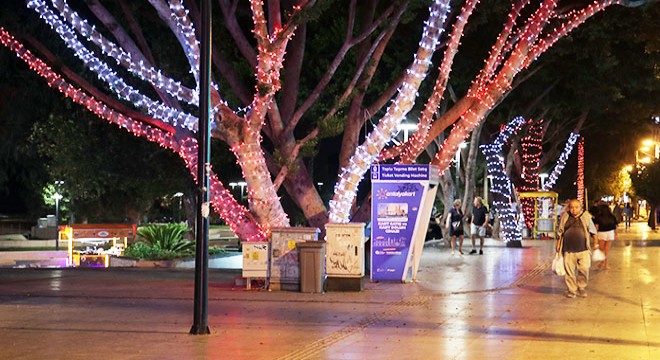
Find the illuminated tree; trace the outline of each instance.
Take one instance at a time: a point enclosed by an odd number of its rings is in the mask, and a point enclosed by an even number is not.
[[[481,70],[464,96],[444,112],[439,111],[464,29],[478,1],[469,0],[450,18],[450,0],[434,0],[430,6],[421,39],[409,65],[370,103],[366,103],[367,91],[401,19],[411,5],[406,1],[394,1],[384,6],[377,0],[345,2],[345,35],[342,43],[330,59],[315,59],[322,68],[312,88],[300,89],[308,27],[327,10],[330,2],[309,0],[271,1],[250,0],[247,8],[239,7],[238,1],[220,0],[225,40],[233,39],[233,47],[219,46],[213,59],[219,74],[212,96],[213,114],[212,135],[226,144],[236,158],[248,186],[249,210],[238,203],[216,175],[212,175],[210,192],[214,209],[243,240],[264,240],[271,227],[288,226],[289,222],[277,192],[282,185],[311,224],[317,227],[328,221],[346,222],[351,219],[358,186],[370,165],[379,159],[394,158],[404,163],[415,162],[425,147],[451,126],[449,134],[431,162],[442,172],[446,170],[458,146],[515,87],[514,80],[555,43],[587,19],[611,5],[638,6],[646,1],[597,0],[586,6],[558,6],[558,1],[544,0],[537,6],[518,0],[513,1],[510,12]],[[63,0],[27,0],[28,7],[36,11],[85,65],[113,94],[108,94],[64,65],[56,71],[17,40],[5,28],[0,28],[0,40],[48,82],[50,86],[103,119],[177,153],[193,176],[197,167],[196,116],[192,114],[199,104],[198,80],[199,50],[194,23],[197,12],[193,2],[186,2],[187,10],[181,0],[155,0],[149,2],[156,14],[177,40],[191,76],[181,75],[181,81],[156,66],[154,54],[126,2],[117,2],[124,14],[122,19],[132,31],[135,41],[111,13],[96,0],[87,1],[88,9],[98,20],[99,26],[92,26]],[[339,161],[340,169],[328,212],[300,155],[338,122],[342,122],[344,137]],[[400,123],[416,102],[424,103],[415,135],[399,147],[384,150]],[[321,111],[316,108],[353,48],[357,51],[353,73],[344,77],[333,93],[340,94]],[[433,81],[433,90],[429,98],[418,98],[423,80]],[[359,130],[368,119],[376,124],[360,144]],[[48,51],[32,38],[29,44],[47,58]],[[443,56],[434,65],[434,53],[444,48]],[[239,65],[227,53],[240,54],[242,61]],[[249,83],[240,76],[241,71],[251,74]],[[244,16],[245,12],[250,14],[250,27]],[[427,79],[432,72],[436,79]]]
[[[657,185],[660,183],[660,160],[656,160],[648,165],[641,165],[633,170],[630,176],[635,193],[640,197],[647,200],[650,204],[649,224],[654,230],[656,226],[655,210],[660,204],[660,186]]]
[[[522,191],[526,192],[539,190],[540,163],[542,151],[543,122],[531,119],[527,121],[528,126],[527,135],[521,139],[522,155],[522,163],[521,184],[518,189],[519,192]],[[534,224],[534,198],[525,198],[521,200],[522,209],[525,219],[525,223],[528,228],[533,228]]]

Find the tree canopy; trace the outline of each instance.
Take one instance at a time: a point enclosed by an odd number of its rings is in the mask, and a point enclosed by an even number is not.
[[[644,101],[625,102],[645,91],[657,94],[657,78],[647,79],[657,55],[654,36],[638,36],[636,32],[652,30],[657,4],[643,10],[611,7],[611,2],[600,0],[591,3],[542,1],[540,5],[523,2],[494,1],[477,6],[477,1],[268,1],[233,2],[221,0],[215,9],[214,48],[213,138],[217,139],[214,172],[211,189],[214,208],[243,239],[260,239],[274,226],[290,225],[290,207],[296,207],[310,225],[321,226],[328,221],[346,221],[353,218],[358,184],[372,161],[416,162],[426,147],[434,141],[441,145],[425,159],[446,170],[459,144],[484,121],[501,124],[525,108],[556,122],[558,129],[567,128],[565,121],[587,110],[599,121],[622,109],[618,102],[644,110],[640,117],[657,110]],[[41,73],[50,85],[102,118],[176,153],[192,175],[195,171],[198,46],[194,29],[199,28],[199,13],[194,2],[169,1],[100,3],[100,1],[29,1],[30,12],[5,3],[18,14],[15,20],[3,15],[1,25],[15,34],[3,34],[5,44]],[[381,153],[402,120],[418,123],[418,130],[409,142]],[[248,182],[248,209],[235,199],[226,184],[238,173]],[[336,182],[329,207],[319,193],[317,182],[332,183]],[[327,141],[334,143],[335,160],[315,159]],[[569,32],[589,18],[605,24],[580,32]],[[632,67],[623,59],[630,53],[648,55],[635,57]],[[67,50],[51,29],[56,29],[73,51]],[[225,166],[230,155],[236,158],[238,167]],[[89,149],[81,137],[71,137],[80,140],[79,148]],[[49,25],[36,22],[38,12]],[[531,105],[543,93],[541,105]],[[51,68],[34,65],[44,60]],[[628,7],[642,2],[621,2]],[[28,34],[44,34],[36,40]],[[74,52],[84,61],[73,59]]]

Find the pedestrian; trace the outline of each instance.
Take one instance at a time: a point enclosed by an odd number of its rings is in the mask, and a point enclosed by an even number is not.
[[[626,229],[630,228],[632,216],[633,216],[633,210],[630,204],[631,203],[626,203],[625,206],[622,211],[624,218],[625,223],[625,227]]]
[[[488,209],[483,205],[483,201],[481,197],[477,196],[474,200],[470,228],[472,245],[472,249],[469,254],[476,254],[477,252],[475,244],[475,239],[478,235],[480,239],[480,245],[479,254],[483,255],[484,238],[486,235],[486,228],[488,224],[489,218]]]
[[[599,262],[597,266],[599,268],[603,267],[607,270],[609,269],[608,260],[608,255],[611,244],[617,237],[616,231],[617,225],[617,221],[615,215],[610,210],[606,203],[602,203],[597,206],[598,210],[595,216],[592,218],[597,230],[597,236],[599,248],[605,253],[605,259]]]
[[[614,208],[613,206],[612,212],[616,218],[617,224],[622,222],[623,220],[623,208],[620,203],[614,203]]]
[[[558,236],[558,240],[556,246],[557,251],[561,251],[564,259],[564,264],[566,273],[564,277],[567,288],[566,297],[573,298],[577,295],[583,297],[587,296],[586,288],[588,283],[590,264],[591,266],[591,251],[590,240],[593,240],[594,248],[598,248],[596,235],[597,231],[590,215],[588,211],[583,211],[581,202],[575,199],[571,199],[568,205],[568,212],[562,214],[557,232]]]
[[[464,239],[464,232],[463,221],[464,217],[463,213],[461,209],[461,199],[456,199],[453,203],[453,208],[449,212],[446,223],[451,242],[452,256],[455,255],[455,243],[457,236],[459,240],[458,252],[463,255],[462,247]]]

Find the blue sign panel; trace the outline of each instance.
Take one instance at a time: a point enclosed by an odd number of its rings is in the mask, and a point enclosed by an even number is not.
[[[372,216],[371,220],[372,242],[371,276],[372,280],[385,280],[402,281],[409,257],[412,238],[429,175],[429,167],[424,165],[377,165],[372,167]]]

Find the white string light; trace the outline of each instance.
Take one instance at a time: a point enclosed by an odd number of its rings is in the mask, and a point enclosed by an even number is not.
[[[59,16],[49,9],[43,0],[30,0],[27,4],[28,8],[34,9],[40,16],[51,28],[57,32],[65,43],[84,64],[91,70],[97,74],[98,78],[106,82],[119,98],[129,101],[137,107],[145,110],[150,115],[167,123],[173,124],[175,126],[181,126],[193,130],[197,129],[198,120],[196,117],[153,100],[146,96],[127,84],[104,62],[97,57],[80,42],[73,30],[62,21]]]
[[[87,40],[97,45],[104,54],[115,59],[118,65],[120,65],[143,80],[148,82],[153,86],[165,91],[179,100],[198,107],[199,99],[199,93],[182,85],[181,83],[162,74],[160,70],[151,66],[147,66],[143,61],[133,61],[133,55],[117,45],[105,37],[100,33],[76,12],[68,6],[66,2],[62,0],[51,0],[55,9],[57,9],[65,20],[72,26]]]
[[[430,59],[434,52],[440,36],[444,30],[443,26],[449,9],[449,0],[435,0],[429,9],[429,18],[426,23],[420,43],[412,65],[407,70],[406,77],[398,91],[397,95],[388,108],[385,115],[374,129],[357,149],[351,158],[347,167],[341,169],[338,182],[335,186],[335,194],[330,203],[330,211],[329,216],[330,222],[337,223],[349,222],[351,205],[356,196],[358,185],[371,164],[376,161],[381,151],[390,140],[397,132],[397,127],[411,108],[417,95],[417,90],[425,77],[431,63]]]
[[[579,133],[571,133],[559,158],[553,170],[545,183],[542,188],[543,191],[549,191],[555,184],[558,178],[561,174],[572,151],[579,137]]]
[[[501,154],[502,148],[509,138],[513,134],[525,123],[525,119],[521,117],[516,117],[510,121],[491,144],[487,144],[480,147],[486,158],[488,174],[493,178],[493,184],[491,190],[493,194],[493,204],[499,216],[501,227],[502,236],[505,242],[517,240],[522,240],[521,225],[517,218],[519,213],[517,210],[515,202],[512,201],[512,196],[513,186],[509,178],[506,174],[504,160]]]

